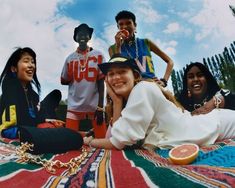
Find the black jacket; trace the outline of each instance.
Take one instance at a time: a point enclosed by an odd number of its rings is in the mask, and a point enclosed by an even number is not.
[[[37,109],[37,105],[39,101],[39,96],[32,88],[30,84],[27,91],[28,92],[26,92],[17,78],[9,78],[11,79],[4,80],[2,84],[2,94],[0,102],[0,131],[7,128],[7,127],[16,125],[19,126],[36,126],[38,122],[37,117],[38,112]],[[30,111],[29,113],[30,107],[34,112],[34,116],[30,115]]]

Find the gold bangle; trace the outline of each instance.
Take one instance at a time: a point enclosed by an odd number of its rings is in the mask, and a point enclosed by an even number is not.
[[[219,97],[215,96],[213,98],[215,107],[218,109],[220,104],[221,104],[222,101]]]

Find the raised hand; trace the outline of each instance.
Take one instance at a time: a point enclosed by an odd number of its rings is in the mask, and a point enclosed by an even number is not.
[[[128,30],[124,29],[123,30],[119,30],[116,34],[115,36],[115,40],[117,47],[119,47],[123,44],[124,40],[128,38],[129,37],[129,33]]]
[[[109,84],[107,80],[107,76],[105,79],[105,81],[107,93],[113,102],[113,103],[118,102],[122,102],[123,101],[123,97],[120,96],[116,94]]]
[[[107,76],[105,79],[105,80],[107,91],[107,93],[111,99],[113,103],[112,107],[113,109],[112,108],[113,112],[113,124],[121,115],[121,111],[123,107],[123,103],[124,101],[123,97],[120,96],[116,94],[109,84],[107,80]]]

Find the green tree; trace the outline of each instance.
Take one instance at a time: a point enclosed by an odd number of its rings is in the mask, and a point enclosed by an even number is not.
[[[235,42],[233,43],[230,44],[230,45],[233,52],[235,55]]]
[[[178,90],[179,86],[178,84],[180,83],[177,81],[177,77],[176,72],[177,71],[173,70],[171,76],[173,90],[175,91],[175,95],[178,96],[179,92]]]
[[[226,88],[232,90],[230,91],[235,91],[235,41],[233,41],[230,45],[230,47],[225,47],[222,53],[221,54],[217,54],[211,57],[203,58],[202,61],[204,65],[208,68],[219,84],[222,88]],[[183,77],[183,73],[185,69],[185,66],[182,70],[176,71],[174,69],[174,73],[172,75],[172,83],[174,92],[177,98],[183,87],[182,79]]]
[[[232,49],[230,47],[230,51],[229,49],[233,62],[235,62],[235,54],[234,54]]]
[[[216,62],[214,57],[213,55],[211,59],[214,70],[215,74],[214,72],[214,76],[219,84],[220,81],[221,75],[220,73],[219,66],[217,63],[217,60]]]

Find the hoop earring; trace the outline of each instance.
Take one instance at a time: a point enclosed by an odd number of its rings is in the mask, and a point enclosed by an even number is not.
[[[190,90],[187,90],[187,94],[190,99],[192,95]]]

